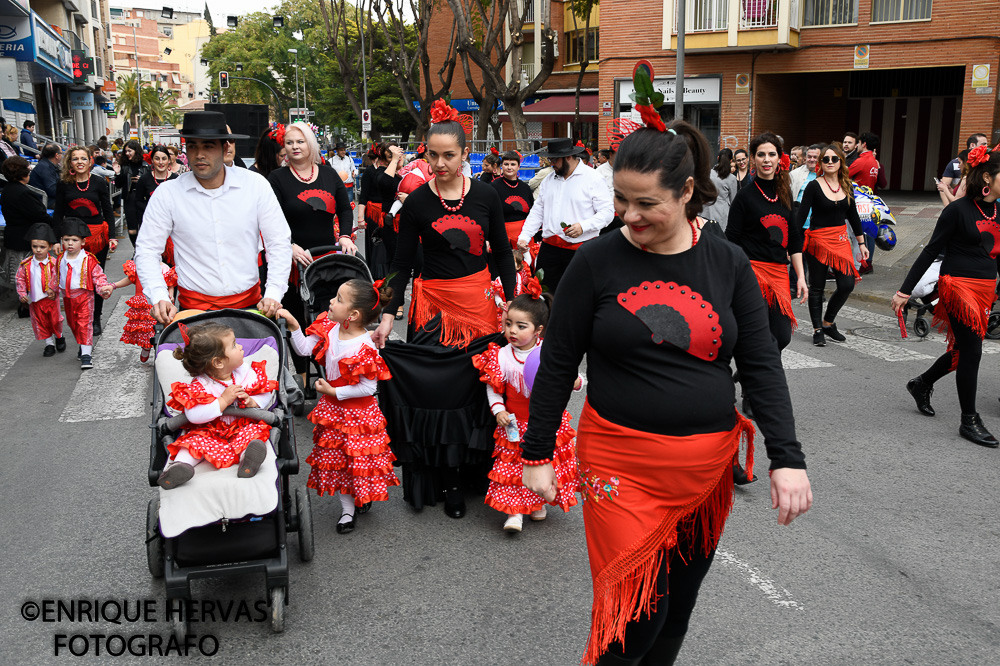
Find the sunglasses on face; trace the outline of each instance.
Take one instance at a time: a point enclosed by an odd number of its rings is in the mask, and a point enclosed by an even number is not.
[[[832,164],[840,162],[840,158],[836,156],[825,156],[820,160],[825,164]]]

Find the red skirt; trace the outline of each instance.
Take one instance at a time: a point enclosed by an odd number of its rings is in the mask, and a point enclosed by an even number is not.
[[[269,437],[271,426],[259,421],[243,418],[236,418],[226,423],[223,419],[229,417],[220,417],[210,422],[190,427],[168,447],[171,457],[175,457],[181,448],[186,449],[194,458],[206,460],[219,470],[239,463],[240,458],[250,442],[256,439],[267,442]]]
[[[769,308],[777,309],[790,320],[793,329],[797,328],[797,320],[792,309],[787,265],[768,262],[755,261],[751,260],[751,265],[756,277],[763,296]]]
[[[990,312],[996,297],[996,284],[995,280],[956,277],[949,275],[941,275],[937,284],[940,303],[943,307],[935,308],[932,325],[946,335],[949,350],[953,347],[954,339],[951,329],[950,319],[954,318],[974,330],[981,339],[985,337]]]
[[[804,250],[824,265],[844,274],[860,279],[860,275],[855,267],[853,249],[845,226],[806,230]]]

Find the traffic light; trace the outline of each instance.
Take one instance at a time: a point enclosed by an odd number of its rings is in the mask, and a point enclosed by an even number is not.
[[[220,89],[229,89],[229,77],[228,72],[224,71],[219,71],[219,79]]]
[[[218,104],[219,102],[219,94],[214,92],[211,95],[211,103],[214,104]]]

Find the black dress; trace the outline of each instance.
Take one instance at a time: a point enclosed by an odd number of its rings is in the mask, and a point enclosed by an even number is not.
[[[143,173],[136,184],[136,208],[138,215],[139,223],[140,227],[149,199],[161,183],[178,178],[178,174],[174,173],[170,173],[166,179],[161,181],[155,178],[151,170]]]
[[[365,234],[364,253],[365,259],[374,278],[379,279],[387,275],[389,266],[394,258],[389,253],[383,241],[379,228],[384,221],[381,213],[375,214],[370,204],[383,205],[382,193],[378,185],[379,175],[384,175],[385,167],[376,167],[372,165],[366,168],[361,177],[361,191],[357,203],[365,206]],[[391,206],[391,200],[387,206]]]
[[[141,220],[137,204],[137,181],[133,182],[132,177],[140,177],[151,169],[144,161],[140,160],[136,162],[124,162],[121,166],[120,172],[115,176],[115,184],[121,189],[126,223],[130,236],[134,237],[138,231]]]
[[[30,251],[30,242],[23,237],[34,223],[44,223],[54,227],[53,219],[49,216],[42,203],[39,195],[20,182],[10,182],[5,186],[0,194],[0,206],[6,225],[4,235],[4,247],[8,249],[23,252]]]

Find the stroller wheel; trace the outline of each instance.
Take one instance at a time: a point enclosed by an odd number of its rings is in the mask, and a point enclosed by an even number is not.
[[[147,509],[147,520],[146,543],[147,562],[150,573],[154,578],[162,578],[164,574],[164,550],[163,539],[159,532],[158,523],[159,497],[157,496],[149,501]]]
[[[284,631],[285,609],[285,588],[281,587],[271,588],[270,594],[271,608],[272,631],[276,633],[280,633]]]
[[[993,312],[989,315],[986,333],[986,338],[993,340],[1000,339],[1000,312]]]
[[[930,328],[927,320],[923,317],[917,317],[913,323],[913,330],[916,335],[921,338],[925,337],[929,334]]]
[[[313,559],[314,551],[314,542],[311,509],[311,500],[308,492],[300,488],[296,490],[296,510],[298,521],[298,528],[299,554],[301,561],[308,562]]]

